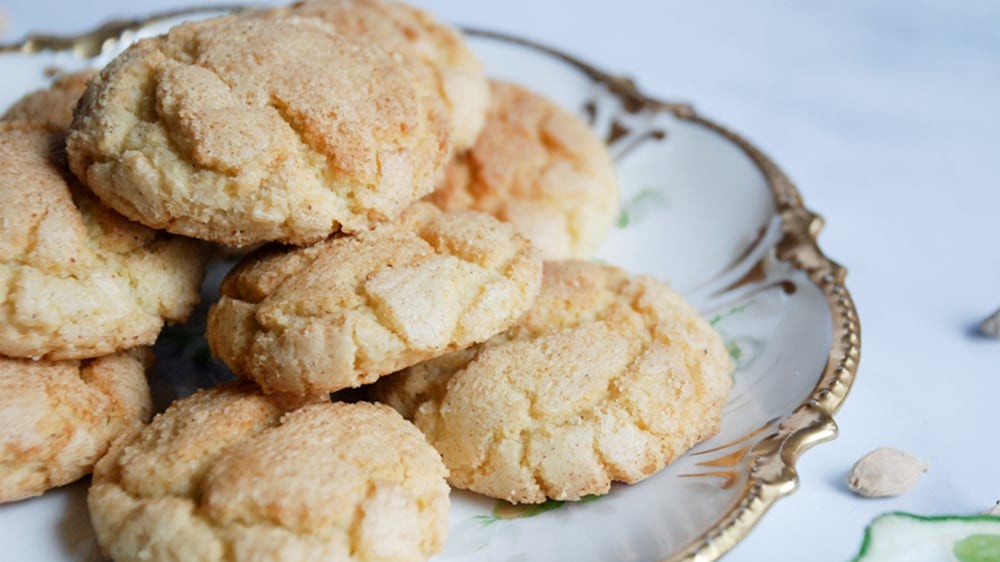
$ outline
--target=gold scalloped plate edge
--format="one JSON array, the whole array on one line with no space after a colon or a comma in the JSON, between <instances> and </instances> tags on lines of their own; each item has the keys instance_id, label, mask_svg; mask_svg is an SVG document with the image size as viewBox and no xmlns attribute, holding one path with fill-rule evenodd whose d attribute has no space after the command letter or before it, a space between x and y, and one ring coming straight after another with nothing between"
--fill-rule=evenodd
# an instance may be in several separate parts
<instances>
[{"instance_id":1,"label":"gold scalloped plate edge","mask_svg":"<svg viewBox=\"0 0 1000 562\"><path fill-rule=\"evenodd\" d=\"M833 418L845 400L855 379L861 351L861 330L854 302L844 282L848 271L824 254L817 243L824 219L806 208L796 187L772 160L742 137L720 125L698 115L689 108L678 111L672 105L664 107L682 119L697 123L715 131L738 145L752 160L763 174L773 194L781 220L782 236L777 245L777 257L804 272L823 293L831 314L832 326L831 346L823 372L808 398L789 415L778 420L778 429L755 446L751 453L751 473L742 499L709 530L687 548L663 562L692 561L705 562L718 559L746 535L776 500L794 491L799 484L795 463L805 451L817 444L837 437L837 426Z\"/></svg>"},{"instance_id":2,"label":"gold scalloped plate edge","mask_svg":"<svg viewBox=\"0 0 1000 562\"><path fill-rule=\"evenodd\" d=\"M808 398L789 414L777 421L777 430L760 441L751 451L751 472L738 502L709 529L681 550L660 562L709 562L718 559L749 533L776 500L794 491L798 485L796 462L806 450L837 435L837 426L833 418L847 397L856 376L861 350L861 329L853 299L845 285L846 269L827 257L819 247L818 238L824 219L805 207L797 187L771 159L742 136L697 113L691 105L661 100L642 93L631 80L604 72L571 55L527 39L487 30L464 28L467 34L514 43L546 53L572 65L609 89L630 113L641 109L670 112L677 118L708 128L737 145L754 163L763 175L773 195L781 223L782 235L776 247L777 257L804 272L823 293L832 316L832 343L823 372ZM107 42L144 27L187 15L244 10L247 6L221 5L184 8L158 13L145 18L111 21L92 31L74 36L35 34L15 43L0 45L0 53L36 53L46 51L71 51L84 58L102 53Z\"/></svg>"},{"instance_id":3,"label":"gold scalloped plate edge","mask_svg":"<svg viewBox=\"0 0 1000 562\"><path fill-rule=\"evenodd\" d=\"M108 21L94 30L77 35L30 34L21 40L13 43L0 44L0 54L20 53L27 54L49 51L57 52L70 51L81 57L93 57L102 53L109 41L117 40L126 34L168 20L185 16L201 14L230 12L235 13L248 9L247 5L224 4L173 9L142 18L124 19Z\"/></svg>"}]
</instances>

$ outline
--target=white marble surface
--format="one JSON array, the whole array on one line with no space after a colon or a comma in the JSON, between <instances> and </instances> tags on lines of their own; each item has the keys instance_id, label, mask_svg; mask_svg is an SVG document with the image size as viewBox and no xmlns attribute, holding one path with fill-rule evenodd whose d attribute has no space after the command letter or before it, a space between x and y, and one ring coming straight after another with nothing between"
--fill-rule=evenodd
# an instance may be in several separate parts
<instances>
[{"instance_id":1,"label":"white marble surface","mask_svg":"<svg viewBox=\"0 0 1000 562\"><path fill-rule=\"evenodd\" d=\"M995 421L1000 388L1000 343L974 336L974 325L1000 305L1000 262L993 239L1000 205L1000 31L1000 3L988 1L847 1L819 4L775 0L739 3L617 0L613 2L528 0L485 3L454 0L418 0L447 21L519 33L565 49L606 68L635 77L645 90L665 98L692 101L701 112L741 131L771 155L798 184L807 205L828 219L820 242L829 255L849 268L848 286L856 300L863 328L863 354L857 382L838 418L841 436L808 452L799 463L801 488L779 503L724 560L847 560L857 550L865 524L883 511L904 510L923 514L976 513L1000 499ZM7 24L4 40L13 40L30 31L68 32L84 30L112 16L139 15L167 7L190 5L192 0L58 2L54 0L19 0L0 4ZM843 482L851 463L870 450L883 444L904 448L930 461L931 469L912 492L894 499L864 500L849 494Z\"/></svg>"}]
</instances>

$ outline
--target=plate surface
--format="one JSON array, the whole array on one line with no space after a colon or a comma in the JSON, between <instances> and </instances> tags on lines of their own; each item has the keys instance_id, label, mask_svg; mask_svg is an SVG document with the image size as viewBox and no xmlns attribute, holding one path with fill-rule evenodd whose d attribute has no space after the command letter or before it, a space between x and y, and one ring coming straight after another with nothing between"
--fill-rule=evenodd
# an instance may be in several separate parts
<instances>
[{"instance_id":1,"label":"plate surface","mask_svg":"<svg viewBox=\"0 0 1000 562\"><path fill-rule=\"evenodd\" d=\"M462 492L453 492L450 537L436 561L535 560L714 560L740 540L775 500L796 488L795 461L807 447L836 435L833 417L853 382L860 353L860 330L852 300L843 284L846 271L823 256L815 240L823 222L803 207L796 189L773 162L740 137L696 113L690 106L659 101L640 93L630 81L611 76L569 56L520 39L478 30L468 30L469 40L491 76L524 84L584 116L608 143L617 165L622 192L622 213L597 259L667 280L700 309L724 337L737 366L721 432L651 478L632 486L616 485L609 495L576 504L554 503L517 507ZM8 553L20 560L102 560L88 525L84 481L27 501L0 507L0 530ZM63 40L43 38L6 49L0 57L0 107L5 107L26 92L47 85L49 68L68 70L101 65L137 38L159 33L179 20L173 16L113 25L84 36ZM158 406L229 377L222 364L210 358L202 336L205 306L188 325L167 328L157 345L158 364L151 380ZM211 269L203 294L209 300L229 264L220 261Z\"/></svg>"}]
</instances>

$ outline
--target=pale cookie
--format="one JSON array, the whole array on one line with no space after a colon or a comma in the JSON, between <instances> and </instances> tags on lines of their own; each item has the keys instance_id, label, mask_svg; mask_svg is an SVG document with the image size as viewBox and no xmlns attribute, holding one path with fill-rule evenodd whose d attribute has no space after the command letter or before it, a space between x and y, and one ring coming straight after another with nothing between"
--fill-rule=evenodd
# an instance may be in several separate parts
<instances>
[{"instance_id":1,"label":"pale cookie","mask_svg":"<svg viewBox=\"0 0 1000 562\"><path fill-rule=\"evenodd\" d=\"M8 502L39 495L49 489L72 482L87 474L116 440L127 440L137 433L153 412L146 372L152 361L152 353L147 347L90 360L52 362L0 357L0 502Z\"/></svg>"},{"instance_id":2,"label":"pale cookie","mask_svg":"<svg viewBox=\"0 0 1000 562\"><path fill-rule=\"evenodd\" d=\"M452 485L516 503L540 503L547 499L577 500L586 495L607 493L612 481L634 483L653 474L700 441L717 433L731 384L732 362L718 333L665 284L648 277L630 277L618 268L587 262L547 262L540 296L516 326L480 345L423 363L377 382L373 394L411 418L443 456Z\"/></svg>"},{"instance_id":3,"label":"pale cookie","mask_svg":"<svg viewBox=\"0 0 1000 562\"><path fill-rule=\"evenodd\" d=\"M377 43L384 48L407 59L409 65L415 68L433 91L444 99L449 111L449 124L456 149L465 149L473 144L484 124L490 94L482 65L458 31L438 21L427 12L406 4L376 0L315 0L296 3L286 7L270 10L270 14L318 17L334 26L342 33Z\"/></svg>"},{"instance_id":4,"label":"pale cookie","mask_svg":"<svg viewBox=\"0 0 1000 562\"><path fill-rule=\"evenodd\" d=\"M614 166L605 145L584 121L541 96L516 85L493 81L492 86L492 102L485 127L471 150L457 155L448 167L439 187L428 199L445 210L470 209L482 211L513 224L542 250L546 259L591 258L607 235L619 211L619 195Z\"/></svg>"},{"instance_id":5,"label":"pale cookie","mask_svg":"<svg viewBox=\"0 0 1000 562\"><path fill-rule=\"evenodd\" d=\"M428 193L451 153L444 101L417 86L403 62L375 45L340 34L317 18L250 18L228 17L183 24L164 35L135 43L94 78L80 102L67 142L71 168L99 197L122 214L152 227L235 246L273 240L296 244L314 243L339 229L354 233L398 214L413 201Z\"/></svg>"},{"instance_id":6,"label":"pale cookie","mask_svg":"<svg viewBox=\"0 0 1000 562\"><path fill-rule=\"evenodd\" d=\"M207 338L214 354L224 360L237 375L255 380L268 392L309 393L361 386L387 374L430 358L482 341L507 328L529 307L540 286L541 261L536 249L510 226L478 212L443 213L427 203L418 203L406 211L399 220L358 235L335 237L302 249L268 248L244 260L224 279L220 299L209 312Z\"/></svg>"},{"instance_id":7,"label":"pale cookie","mask_svg":"<svg viewBox=\"0 0 1000 562\"><path fill-rule=\"evenodd\" d=\"M184 321L197 302L205 261L197 242L159 233L130 221L107 208L59 166L58 146L64 137L41 126L20 122L0 124L0 273L0 354L15 357L70 359L94 357L154 342L165 321Z\"/></svg>"},{"instance_id":8,"label":"pale cookie","mask_svg":"<svg viewBox=\"0 0 1000 562\"><path fill-rule=\"evenodd\" d=\"M64 75L55 80L50 88L36 91L28 94L16 102L0 117L1 121L28 121L44 123L55 129L62 130L68 129L72 121L74 108L85 89L89 79L96 74L96 70L85 70L80 72Z\"/></svg>"},{"instance_id":9,"label":"pale cookie","mask_svg":"<svg viewBox=\"0 0 1000 562\"><path fill-rule=\"evenodd\" d=\"M262 562L331 560L344 561L423 561L442 547L447 531L449 503L445 466L417 429L386 406L368 403L320 403L292 411L248 386L231 384L200 392L175 403L151 423L131 444L112 452L96 466L88 500L91 517L100 544L115 562L138 561Z\"/></svg>"}]
</instances>

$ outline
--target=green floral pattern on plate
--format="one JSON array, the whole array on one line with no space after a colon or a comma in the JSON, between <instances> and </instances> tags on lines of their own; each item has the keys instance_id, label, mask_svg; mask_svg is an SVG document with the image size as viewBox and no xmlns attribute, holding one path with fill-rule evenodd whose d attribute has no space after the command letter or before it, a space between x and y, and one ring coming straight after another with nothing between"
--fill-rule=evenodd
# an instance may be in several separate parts
<instances>
[{"instance_id":1,"label":"green floral pattern on plate","mask_svg":"<svg viewBox=\"0 0 1000 562\"><path fill-rule=\"evenodd\" d=\"M657 188L647 187L623 202L621 209L615 223L616 227L621 228L625 228L645 215L650 209L668 207L670 202L663 188Z\"/></svg>"}]
</instances>

